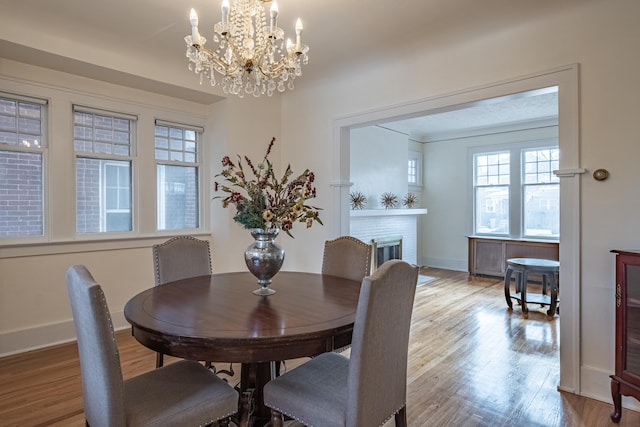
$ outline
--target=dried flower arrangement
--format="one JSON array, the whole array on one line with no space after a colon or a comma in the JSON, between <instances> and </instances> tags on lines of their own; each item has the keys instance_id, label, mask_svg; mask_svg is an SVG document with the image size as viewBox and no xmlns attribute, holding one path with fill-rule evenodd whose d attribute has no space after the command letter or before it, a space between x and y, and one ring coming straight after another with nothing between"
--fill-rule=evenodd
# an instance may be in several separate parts
<instances>
[{"instance_id":1,"label":"dried flower arrangement","mask_svg":"<svg viewBox=\"0 0 640 427\"><path fill-rule=\"evenodd\" d=\"M387 209L396 207L398 200L397 196L391 193L387 192L386 192L381 195L380 203Z\"/></svg>"},{"instance_id":2,"label":"dried flower arrangement","mask_svg":"<svg viewBox=\"0 0 640 427\"><path fill-rule=\"evenodd\" d=\"M358 191L359 192L356 192L350 193L350 200L351 208L354 209L363 209L367 201L367 200L366 196L362 193Z\"/></svg>"},{"instance_id":3,"label":"dried flower arrangement","mask_svg":"<svg viewBox=\"0 0 640 427\"><path fill-rule=\"evenodd\" d=\"M246 155L244 158L252 177L245 173L243 158L239 156L236 164L226 155L222 161L223 171L215 176L222 179L226 184L215 181L215 191L219 191L229 194L225 197L213 197L221 198L223 207L235 206L236 210L233 220L249 229L269 229L278 228L284 230L289 236L293 237L290 231L295 222L303 222L309 229L315 221L322 225L319 215L320 208L307 204L308 200L316 197L316 189L313 185L315 178L314 173L307 169L300 175L294 175L289 164L280 180L276 177L272 164L268 158L275 141L273 137L261 162L255 166Z\"/></svg>"},{"instance_id":4,"label":"dried flower arrangement","mask_svg":"<svg viewBox=\"0 0 640 427\"><path fill-rule=\"evenodd\" d=\"M403 199L402 203L405 207L409 208L413 208L414 207L418 204L418 200L416 195L413 193L408 193Z\"/></svg>"}]
</instances>

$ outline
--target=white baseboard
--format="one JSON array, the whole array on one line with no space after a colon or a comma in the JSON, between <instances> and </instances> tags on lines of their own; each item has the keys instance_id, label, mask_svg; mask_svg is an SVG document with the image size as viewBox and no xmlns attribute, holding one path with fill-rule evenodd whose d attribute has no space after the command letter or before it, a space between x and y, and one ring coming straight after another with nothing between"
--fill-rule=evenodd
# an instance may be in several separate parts
<instances>
[{"instance_id":1,"label":"white baseboard","mask_svg":"<svg viewBox=\"0 0 640 427\"><path fill-rule=\"evenodd\" d=\"M51 324L15 331L0 333L0 357L12 355L68 342L75 341L76 337L73 320ZM111 313L113 323L116 330L129 328L130 324L125 320L123 311Z\"/></svg>"},{"instance_id":2,"label":"white baseboard","mask_svg":"<svg viewBox=\"0 0 640 427\"><path fill-rule=\"evenodd\" d=\"M459 271L468 271L468 260L444 259L440 258L426 257L420 257L420 265L429 267L446 269L450 270Z\"/></svg>"},{"instance_id":3,"label":"white baseboard","mask_svg":"<svg viewBox=\"0 0 640 427\"><path fill-rule=\"evenodd\" d=\"M606 403L613 404L610 385L611 383L610 375L612 375L615 371L606 371L589 366L581 366L581 395L587 397L602 401ZM622 396L622 407L636 411L640 411L640 403L634 398Z\"/></svg>"}]
</instances>

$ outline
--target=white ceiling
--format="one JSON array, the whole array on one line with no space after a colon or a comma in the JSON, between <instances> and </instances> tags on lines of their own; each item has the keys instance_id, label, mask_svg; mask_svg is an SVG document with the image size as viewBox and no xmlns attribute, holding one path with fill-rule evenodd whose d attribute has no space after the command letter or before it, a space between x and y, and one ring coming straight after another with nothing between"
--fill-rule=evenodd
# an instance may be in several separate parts
<instances>
[{"instance_id":1,"label":"white ceiling","mask_svg":"<svg viewBox=\"0 0 640 427\"><path fill-rule=\"evenodd\" d=\"M189 11L192 6L199 12L201 34L211 40L213 26L220 18L219 0L209 0L59 0L53 1L31 0L2 0L0 18L0 57L157 92L206 104L220 99L221 92L206 85L199 86L197 77L187 72L186 65L184 36L190 33ZM342 67L369 61L373 64L386 58L409 54L411 47L419 44L422 49L439 49L449 43L507 30L596 0L369 0L279 0L279 24L285 31L285 36L292 37L295 19L300 16L305 26L303 41L310 46L310 62L303 70L298 85L341 71ZM429 124L427 132L441 132L450 123L484 126L480 118L490 116L508 120L514 112L521 120L546 115L548 106L541 106L544 96L525 108L524 103L483 106L484 113L462 119L459 112L423 119ZM409 123L393 125L405 130Z\"/></svg>"},{"instance_id":2,"label":"white ceiling","mask_svg":"<svg viewBox=\"0 0 640 427\"><path fill-rule=\"evenodd\" d=\"M472 105L459 106L451 111L435 113L413 118L378 124L378 126L401 133L418 142L434 142L474 135L480 135L485 132L490 133L520 129L557 125L558 109L558 98L557 87L516 94L510 96L486 100Z\"/></svg>"}]
</instances>

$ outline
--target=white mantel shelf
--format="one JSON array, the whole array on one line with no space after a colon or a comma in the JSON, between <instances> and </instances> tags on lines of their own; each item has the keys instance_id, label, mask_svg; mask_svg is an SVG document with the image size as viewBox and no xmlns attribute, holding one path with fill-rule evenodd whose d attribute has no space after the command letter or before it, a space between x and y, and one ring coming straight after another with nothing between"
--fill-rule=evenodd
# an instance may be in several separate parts
<instances>
[{"instance_id":1,"label":"white mantel shelf","mask_svg":"<svg viewBox=\"0 0 640 427\"><path fill-rule=\"evenodd\" d=\"M429 211L425 208L416 208L412 209L382 209L354 210L350 210L350 217L364 217L387 216L395 216L418 215L426 215Z\"/></svg>"}]
</instances>

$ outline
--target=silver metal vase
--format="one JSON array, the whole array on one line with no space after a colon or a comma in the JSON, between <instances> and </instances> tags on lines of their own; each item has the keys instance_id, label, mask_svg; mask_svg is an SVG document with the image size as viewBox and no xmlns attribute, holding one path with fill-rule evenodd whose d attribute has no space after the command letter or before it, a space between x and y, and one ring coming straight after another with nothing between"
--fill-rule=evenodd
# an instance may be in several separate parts
<instances>
[{"instance_id":1,"label":"silver metal vase","mask_svg":"<svg viewBox=\"0 0 640 427\"><path fill-rule=\"evenodd\" d=\"M246 264L249 270L258 280L260 287L252 293L263 296L274 294L276 291L268 287L272 282L272 278L278 273L283 263L285 255L284 249L274 241L281 230L277 229L251 229L251 235L255 239L253 243L246 248L244 255Z\"/></svg>"}]
</instances>

